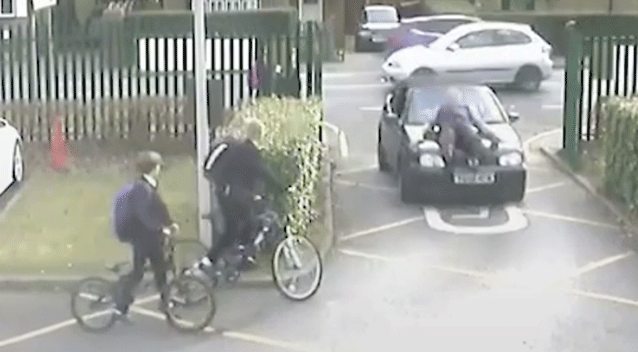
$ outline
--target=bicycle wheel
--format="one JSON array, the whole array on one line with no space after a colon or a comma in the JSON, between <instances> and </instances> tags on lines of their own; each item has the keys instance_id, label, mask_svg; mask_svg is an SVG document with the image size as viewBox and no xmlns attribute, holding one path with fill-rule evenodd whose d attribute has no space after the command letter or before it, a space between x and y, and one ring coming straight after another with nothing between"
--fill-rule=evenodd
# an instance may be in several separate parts
<instances>
[{"instance_id":1,"label":"bicycle wheel","mask_svg":"<svg viewBox=\"0 0 638 352\"><path fill-rule=\"evenodd\" d=\"M167 288L167 292L168 306L166 310L166 318L170 326L181 332L197 332L206 328L212 320L216 312L216 306L213 293L206 281L198 277L187 275L182 275L171 281ZM184 316L192 311L201 316L199 319L194 319ZM186 310L186 313L179 311L182 309Z\"/></svg>"},{"instance_id":2,"label":"bicycle wheel","mask_svg":"<svg viewBox=\"0 0 638 352\"><path fill-rule=\"evenodd\" d=\"M113 309L115 305L113 294L114 283L102 278L96 277L92 277L81 280L71 294L71 312L80 327L91 332L100 332L108 329L115 323L115 317L113 313ZM88 303L86 306L87 312L83 311L84 302Z\"/></svg>"},{"instance_id":3,"label":"bicycle wheel","mask_svg":"<svg viewBox=\"0 0 638 352\"><path fill-rule=\"evenodd\" d=\"M205 256L208 251L205 245L196 239L184 238L186 239L175 239L173 245L174 250L173 253L173 260L177 273L182 273L186 269L191 268L194 264Z\"/></svg>"},{"instance_id":4,"label":"bicycle wheel","mask_svg":"<svg viewBox=\"0 0 638 352\"><path fill-rule=\"evenodd\" d=\"M273 280L278 290L289 299L296 301L303 301L313 296L319 288L321 282L323 270L322 261L319 252L310 240L302 236L291 236L282 240L277 246L273 254L272 261L272 270ZM300 277L308 275L308 287L304 290L299 290Z\"/></svg>"}]
</instances>

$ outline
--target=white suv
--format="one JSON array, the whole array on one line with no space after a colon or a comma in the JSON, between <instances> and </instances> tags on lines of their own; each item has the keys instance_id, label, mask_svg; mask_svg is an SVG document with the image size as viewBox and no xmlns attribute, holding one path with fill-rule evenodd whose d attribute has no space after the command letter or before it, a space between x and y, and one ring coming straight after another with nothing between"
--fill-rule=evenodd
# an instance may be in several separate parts
<instances>
[{"instance_id":1,"label":"white suv","mask_svg":"<svg viewBox=\"0 0 638 352\"><path fill-rule=\"evenodd\" d=\"M427 45L417 45L399 50L388 57L382 66L385 77L396 82L411 77L418 77L432 74L456 81L465 81L483 84L506 84L513 83L520 88L531 91L538 90L542 81L548 79L552 73L551 46L536 33L529 25L523 24L499 22L476 22L458 26Z\"/></svg>"}]
</instances>

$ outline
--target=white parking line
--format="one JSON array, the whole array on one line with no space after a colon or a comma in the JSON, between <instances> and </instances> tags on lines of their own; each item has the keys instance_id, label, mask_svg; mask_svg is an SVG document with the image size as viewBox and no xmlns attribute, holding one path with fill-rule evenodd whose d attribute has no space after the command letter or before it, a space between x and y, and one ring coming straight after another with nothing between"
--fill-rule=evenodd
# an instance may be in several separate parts
<instances>
[{"instance_id":1,"label":"white parking line","mask_svg":"<svg viewBox=\"0 0 638 352\"><path fill-rule=\"evenodd\" d=\"M531 144L538 140L556 133L562 132L562 128L557 128L552 130L551 130L540 133L530 138L529 138L523 142L523 148L526 153L530 151L529 149Z\"/></svg>"},{"instance_id":2,"label":"white parking line","mask_svg":"<svg viewBox=\"0 0 638 352\"><path fill-rule=\"evenodd\" d=\"M21 185L20 189L16 190L12 197L6 204L4 208L0 210L0 223L3 221L6 216L6 215L18 201L22 196L24 191L27 189L28 185L29 184L25 183Z\"/></svg>"},{"instance_id":3,"label":"white parking line","mask_svg":"<svg viewBox=\"0 0 638 352\"><path fill-rule=\"evenodd\" d=\"M606 258L598 261L592 262L580 268L573 273L569 278L576 278L588 273L609 265L632 256L635 253L630 251L628 252Z\"/></svg>"},{"instance_id":4,"label":"white parking line","mask_svg":"<svg viewBox=\"0 0 638 352\"><path fill-rule=\"evenodd\" d=\"M619 229L621 226L616 225L583 219L567 216L549 213L542 212L533 210L525 209L523 213L534 216L543 217L559 220L570 222L579 223L592 226L603 227L613 229Z\"/></svg>"},{"instance_id":5,"label":"white parking line","mask_svg":"<svg viewBox=\"0 0 638 352\"><path fill-rule=\"evenodd\" d=\"M354 187L365 188L377 191L392 192L396 192L397 190L396 188L380 186L367 184L365 183L356 182L345 180L336 180L332 181L336 184L340 184L341 185Z\"/></svg>"},{"instance_id":6,"label":"white parking line","mask_svg":"<svg viewBox=\"0 0 638 352\"><path fill-rule=\"evenodd\" d=\"M372 89L387 88L391 87L391 84L385 83L370 83L366 84L333 84L323 85L324 90L340 90L344 89L348 90L367 89Z\"/></svg>"},{"instance_id":7,"label":"white parking line","mask_svg":"<svg viewBox=\"0 0 638 352\"><path fill-rule=\"evenodd\" d=\"M337 177L338 176L345 175L362 172L365 171L376 170L379 166L375 164L376 165L372 165L364 167L359 168L349 169L334 172Z\"/></svg>"},{"instance_id":8,"label":"white parking line","mask_svg":"<svg viewBox=\"0 0 638 352\"><path fill-rule=\"evenodd\" d=\"M371 111L378 112L382 111L382 107L376 106L363 106L359 108L359 110L364 111Z\"/></svg>"},{"instance_id":9,"label":"white parking line","mask_svg":"<svg viewBox=\"0 0 638 352\"><path fill-rule=\"evenodd\" d=\"M478 214L453 214L452 217L454 219L479 219L481 220L489 218L489 214L490 214L489 208L485 207L481 207Z\"/></svg>"},{"instance_id":10,"label":"white parking line","mask_svg":"<svg viewBox=\"0 0 638 352\"><path fill-rule=\"evenodd\" d=\"M534 193L546 190L560 187L566 185L566 182L559 182L551 184L537 187L527 189L526 192L527 194Z\"/></svg>"},{"instance_id":11,"label":"white parking line","mask_svg":"<svg viewBox=\"0 0 638 352\"><path fill-rule=\"evenodd\" d=\"M523 214L520 208L513 206L506 206L504 209L508 216L508 220L506 223L493 226L463 226L450 224L443 220L441 215L437 208L429 207L423 207L424 214L428 224L431 228L439 231L457 234L480 235L492 235L512 232L522 230L528 226L528 220Z\"/></svg>"},{"instance_id":12,"label":"white parking line","mask_svg":"<svg viewBox=\"0 0 638 352\"><path fill-rule=\"evenodd\" d=\"M286 341L279 340L265 337L249 333L234 331L219 331L209 326L208 326L203 329L204 332L211 333L215 333L220 332L220 335L227 338L245 341L258 344L295 351L308 352L317 350ZM165 321L166 319L165 315L158 312L137 307L132 307L131 310L139 314ZM189 322L182 322L188 324L188 323L193 324Z\"/></svg>"},{"instance_id":13,"label":"white parking line","mask_svg":"<svg viewBox=\"0 0 638 352\"><path fill-rule=\"evenodd\" d=\"M25 341L60 330L66 327L76 324L76 319L70 319L62 322L50 325L46 327L31 331L24 334L20 335L0 341L0 348ZM138 300L134 304L136 305L148 303L159 299L159 295L154 295L152 296ZM88 318L96 317L102 315L109 314L108 310L99 312L89 315Z\"/></svg>"},{"instance_id":14,"label":"white parking line","mask_svg":"<svg viewBox=\"0 0 638 352\"><path fill-rule=\"evenodd\" d=\"M339 238L339 242L344 242L356 238L376 233L413 223L420 220L424 220L423 215L418 217L410 218L408 219L392 223L376 227L366 230L356 232L346 236Z\"/></svg>"}]
</instances>

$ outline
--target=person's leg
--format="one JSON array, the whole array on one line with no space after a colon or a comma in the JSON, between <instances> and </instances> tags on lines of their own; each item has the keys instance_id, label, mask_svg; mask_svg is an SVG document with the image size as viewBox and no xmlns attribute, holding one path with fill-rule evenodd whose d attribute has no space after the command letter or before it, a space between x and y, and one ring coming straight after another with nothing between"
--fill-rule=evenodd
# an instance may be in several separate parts
<instances>
[{"instance_id":1,"label":"person's leg","mask_svg":"<svg viewBox=\"0 0 638 352\"><path fill-rule=\"evenodd\" d=\"M239 220L233 205L233 203L222 197L220 201L225 220L225 231L216 242L214 242L206 256L210 261L211 264L215 264L222 251L231 246L237 234L238 230Z\"/></svg>"},{"instance_id":2,"label":"person's leg","mask_svg":"<svg viewBox=\"0 0 638 352\"><path fill-rule=\"evenodd\" d=\"M145 248L139 244L133 244L133 268L130 273L120 278L117 285L118 289L116 293L116 310L122 315L127 315L129 307L134 301L133 291L142 279L144 274L144 266L146 259Z\"/></svg>"},{"instance_id":3,"label":"person's leg","mask_svg":"<svg viewBox=\"0 0 638 352\"><path fill-rule=\"evenodd\" d=\"M166 306L167 300L167 289L166 284L167 280L167 276L166 272L167 268L167 264L165 260L163 251L162 247L160 243L149 250L149 257L154 276L155 283L157 289L160 294L160 310L164 310Z\"/></svg>"}]
</instances>

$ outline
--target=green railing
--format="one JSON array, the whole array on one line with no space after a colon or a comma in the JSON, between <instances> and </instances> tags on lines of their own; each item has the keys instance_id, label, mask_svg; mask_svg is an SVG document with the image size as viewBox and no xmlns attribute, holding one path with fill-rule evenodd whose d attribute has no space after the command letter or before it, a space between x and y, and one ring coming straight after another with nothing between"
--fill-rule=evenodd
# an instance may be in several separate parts
<instances>
[{"instance_id":1,"label":"green railing","mask_svg":"<svg viewBox=\"0 0 638 352\"><path fill-rule=\"evenodd\" d=\"M572 21L567 24L567 52L566 59L563 136L563 147L569 158L570 163L575 167L579 167L582 141L590 141L600 138L604 124L599 113L599 104L608 96L630 96L636 94L638 74L638 18L629 16L591 16L582 18L578 22Z\"/></svg>"},{"instance_id":2,"label":"green railing","mask_svg":"<svg viewBox=\"0 0 638 352\"><path fill-rule=\"evenodd\" d=\"M25 141L48 141L52 118L62 118L67 140L140 138L134 131L143 130L145 139L165 138L178 139L191 136L194 130L194 120L189 105L193 82L194 55L193 48L193 19L191 11L143 11L118 18L90 20L85 27L75 26L60 13L50 23L45 13L38 15L34 20L16 25L0 25L0 33L5 33L0 42L0 114L18 127ZM261 94L289 95L300 97L302 90L308 95L321 96L321 70L322 34L319 25L311 22L299 24L294 10L251 10L210 14L206 15L208 78L221 88L209 100L218 100L223 108L234 109L254 94L249 84L249 74L257 57L263 58L270 84L261 87ZM304 57L298 57L302 43L304 48L313 47L310 51L304 49Z\"/></svg>"}]
</instances>

